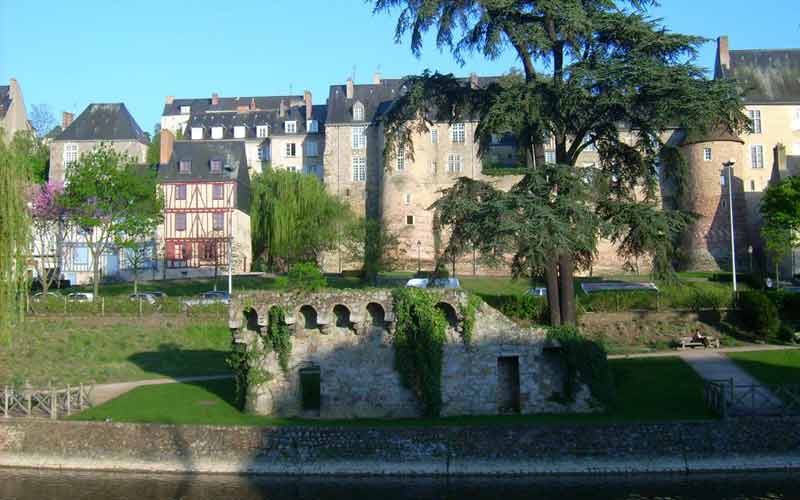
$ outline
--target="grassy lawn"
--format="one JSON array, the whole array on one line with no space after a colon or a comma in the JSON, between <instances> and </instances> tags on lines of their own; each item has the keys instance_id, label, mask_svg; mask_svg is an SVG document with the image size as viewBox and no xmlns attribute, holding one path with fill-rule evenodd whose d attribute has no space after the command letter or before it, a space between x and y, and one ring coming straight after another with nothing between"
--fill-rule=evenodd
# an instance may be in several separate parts
<instances>
[{"instance_id":1,"label":"grassy lawn","mask_svg":"<svg viewBox=\"0 0 800 500\"><path fill-rule=\"evenodd\" d=\"M14 335L11 349L0 348L0 383L21 383L26 380L33 384L45 384L51 380L58 384L95 383L115 382L172 376L205 375L229 372L225 359L230 346L231 336L225 322L219 319L164 318L146 317L130 319L91 317L77 319L63 318L37 318L27 320Z\"/></svg>"},{"instance_id":2,"label":"grassy lawn","mask_svg":"<svg viewBox=\"0 0 800 500\"><path fill-rule=\"evenodd\" d=\"M592 415L481 416L477 417L453 417L436 419L360 420L317 420L283 419L243 414L234 407L234 383L230 379L191 384L174 384L139 388L105 404L89 410L73 418L77 420L104 420L110 417L113 421L221 425L248 425L385 426L423 426L581 423L593 424L632 421L654 421L713 418L704 407L702 396L702 380L679 358L650 358L637 360L611 360L616 382L619 403L609 413Z\"/></svg>"},{"instance_id":3,"label":"grassy lawn","mask_svg":"<svg viewBox=\"0 0 800 500\"><path fill-rule=\"evenodd\" d=\"M771 385L786 384L800 384L800 349L792 350L756 351L728 353L728 356L754 377L762 383Z\"/></svg>"}]
</instances>

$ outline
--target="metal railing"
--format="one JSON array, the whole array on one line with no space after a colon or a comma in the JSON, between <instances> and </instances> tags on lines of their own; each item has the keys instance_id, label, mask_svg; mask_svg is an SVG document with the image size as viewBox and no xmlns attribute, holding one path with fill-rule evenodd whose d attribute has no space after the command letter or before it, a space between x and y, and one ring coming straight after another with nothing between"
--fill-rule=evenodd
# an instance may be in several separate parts
<instances>
[{"instance_id":1,"label":"metal railing","mask_svg":"<svg viewBox=\"0 0 800 500\"><path fill-rule=\"evenodd\" d=\"M787 416L800 415L800 385L785 384L777 385L749 384L736 384L733 379L710 381L705 384L704 397L707 407L720 417L737 416Z\"/></svg>"}]
</instances>

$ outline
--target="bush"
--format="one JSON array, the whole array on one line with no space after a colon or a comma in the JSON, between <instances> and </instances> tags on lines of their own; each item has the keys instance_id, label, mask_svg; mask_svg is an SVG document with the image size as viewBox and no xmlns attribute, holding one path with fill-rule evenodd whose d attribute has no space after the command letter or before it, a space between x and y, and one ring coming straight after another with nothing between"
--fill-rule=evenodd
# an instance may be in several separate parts
<instances>
[{"instance_id":1,"label":"bush","mask_svg":"<svg viewBox=\"0 0 800 500\"><path fill-rule=\"evenodd\" d=\"M488 304L510 318L515 319L532 321L538 323L544 323L547 319L547 303L545 298L519 294L520 295L481 295L481 298Z\"/></svg>"},{"instance_id":2,"label":"bush","mask_svg":"<svg viewBox=\"0 0 800 500\"><path fill-rule=\"evenodd\" d=\"M308 292L314 292L323 289L327 284L326 279L321 272L315 263L299 263L294 265L287 275L288 280L287 284L290 289L300 290Z\"/></svg>"},{"instance_id":3,"label":"bush","mask_svg":"<svg viewBox=\"0 0 800 500\"><path fill-rule=\"evenodd\" d=\"M767 295L777 307L781 319L788 320L800 320L800 294L782 291L777 291L775 292L769 292Z\"/></svg>"},{"instance_id":4,"label":"bush","mask_svg":"<svg viewBox=\"0 0 800 500\"><path fill-rule=\"evenodd\" d=\"M614 312L630 310L656 310L658 307L658 297L657 293L649 291L624 291L620 292L608 291L596 293L580 295L578 299L580 305L588 312Z\"/></svg>"},{"instance_id":5,"label":"bush","mask_svg":"<svg viewBox=\"0 0 800 500\"><path fill-rule=\"evenodd\" d=\"M548 332L548 339L556 341L561 346L566 370L565 379L565 392L564 397L569 401L574 401L580 383L588 386L594 398L608 406L612 405L615 400L615 393L612 373L607 360L607 354L604 347L600 343L584 338L574 327L551 327Z\"/></svg>"},{"instance_id":6,"label":"bush","mask_svg":"<svg viewBox=\"0 0 800 500\"><path fill-rule=\"evenodd\" d=\"M746 291L739 294L739 307L741 314L741 319L744 327L763 339L776 335L780 327L780 321L777 307L765 293L757 291Z\"/></svg>"}]
</instances>

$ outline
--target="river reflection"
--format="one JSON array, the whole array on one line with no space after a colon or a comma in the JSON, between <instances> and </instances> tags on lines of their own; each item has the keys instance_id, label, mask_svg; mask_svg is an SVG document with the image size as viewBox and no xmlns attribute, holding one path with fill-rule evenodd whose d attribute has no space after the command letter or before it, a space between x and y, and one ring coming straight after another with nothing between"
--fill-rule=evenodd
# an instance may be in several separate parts
<instances>
[{"instance_id":1,"label":"river reflection","mask_svg":"<svg viewBox=\"0 0 800 500\"><path fill-rule=\"evenodd\" d=\"M792 500L800 498L800 481L797 474L787 474L676 476L638 476L626 478L585 478L467 479L333 478L286 478L201 475L194 476L147 474L70 472L15 470L0 470L0 499L5 500L212 500L335 500L358 499L399 500L423 499L450 500L483 499L520 500L524 499L555 500Z\"/></svg>"}]
</instances>

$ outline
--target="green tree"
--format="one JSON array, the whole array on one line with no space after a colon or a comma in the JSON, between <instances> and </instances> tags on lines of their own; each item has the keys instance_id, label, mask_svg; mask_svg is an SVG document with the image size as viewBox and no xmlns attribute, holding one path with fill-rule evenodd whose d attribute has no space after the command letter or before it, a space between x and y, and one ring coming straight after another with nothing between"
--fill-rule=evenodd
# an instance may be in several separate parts
<instances>
[{"instance_id":1,"label":"green tree","mask_svg":"<svg viewBox=\"0 0 800 500\"><path fill-rule=\"evenodd\" d=\"M135 160L126 154L117 152L107 145L102 144L99 148L82 155L67 171L67 184L63 198L64 205L69 210L75 225L80 229L92 257L93 284L95 296L99 293L100 271L101 256L113 248L114 244L133 244L153 233L163 217L163 200L157 187L155 170L135 165Z\"/></svg>"},{"instance_id":2,"label":"green tree","mask_svg":"<svg viewBox=\"0 0 800 500\"><path fill-rule=\"evenodd\" d=\"M598 182L604 181L592 203L603 224L591 228L572 218L557 221L556 226L591 231L559 242L525 249L526 258L543 263L553 325L576 323L573 278L576 266L591 260L598 234L631 244L626 251L666 253L670 246L669 235L684 220L675 213L659 212L657 162L666 134L676 126L704 130L721 125L737 132L747 125L735 82L708 80L703 69L693 64L701 38L669 32L645 15L654 0L552 0L544 1L474 0L375 0L375 12L400 9L395 35L398 42L409 32L413 54L421 54L425 32L435 31L437 45L463 64L465 53L476 52L492 60L511 49L521 63L521 70L477 89L456 80L452 75L428 74L408 79L405 92L387 114L385 156L411 141L412 134L427 131L430 123L478 120L476 135L480 154L485 156L493 134L513 134L530 172L545 166L544 142L553 139L556 165L574 168L583 150L595 146L600 157ZM550 198L562 196L561 173L549 181ZM664 216L665 223L650 227L637 227L639 221ZM569 211L555 212L553 216L575 216ZM586 213L589 204L575 212ZM523 180L522 191L531 180Z\"/></svg>"},{"instance_id":3,"label":"green tree","mask_svg":"<svg viewBox=\"0 0 800 500\"><path fill-rule=\"evenodd\" d=\"M160 134L161 132L159 123L154 128L154 133L147 150L146 160L149 165L156 165L160 163Z\"/></svg>"},{"instance_id":4,"label":"green tree","mask_svg":"<svg viewBox=\"0 0 800 500\"><path fill-rule=\"evenodd\" d=\"M405 252L401 248L398 236L387 228L385 224L380 220L372 218L353 218L349 222L345 222L341 238L340 245L349 260L355 262L362 262L362 278L365 282L375 284L379 272L392 270L396 268Z\"/></svg>"},{"instance_id":5,"label":"green tree","mask_svg":"<svg viewBox=\"0 0 800 500\"><path fill-rule=\"evenodd\" d=\"M351 216L347 205L327 192L318 177L284 170L269 170L254 177L251 183L251 233L255 258L266 259L270 268L288 268L295 262L319 262L323 252L334 248L339 238L338 231Z\"/></svg>"},{"instance_id":6,"label":"green tree","mask_svg":"<svg viewBox=\"0 0 800 500\"><path fill-rule=\"evenodd\" d=\"M15 159L27 172L26 176L33 182L37 184L41 184L47 181L49 166L49 147L31 131L17 131L7 146L9 152Z\"/></svg>"},{"instance_id":7,"label":"green tree","mask_svg":"<svg viewBox=\"0 0 800 500\"><path fill-rule=\"evenodd\" d=\"M792 250L800 244L800 184L800 177L789 177L768 187L764 194L760 208L764 221L761 232L768 252L773 260L776 272L776 281L779 277L779 267L781 260L790 254Z\"/></svg>"}]
</instances>

